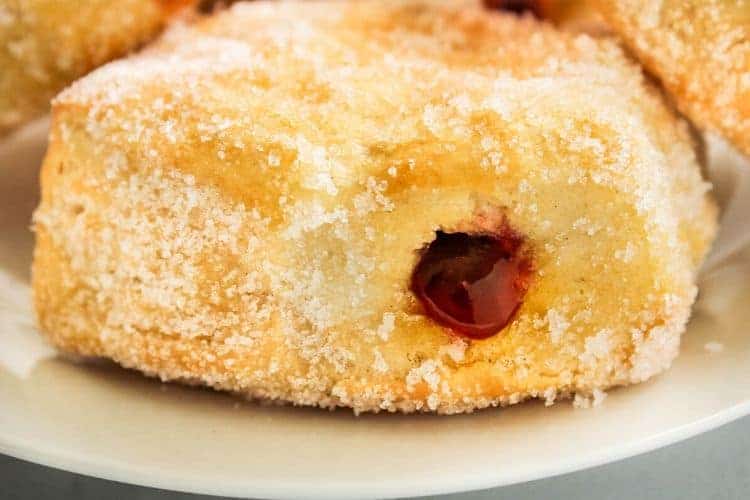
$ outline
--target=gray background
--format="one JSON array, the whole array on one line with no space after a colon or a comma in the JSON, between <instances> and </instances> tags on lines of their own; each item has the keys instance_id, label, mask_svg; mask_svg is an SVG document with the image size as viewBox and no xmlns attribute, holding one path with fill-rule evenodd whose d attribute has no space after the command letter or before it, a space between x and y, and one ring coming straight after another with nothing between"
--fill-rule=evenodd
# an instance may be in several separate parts
<instances>
[{"instance_id":1,"label":"gray background","mask_svg":"<svg viewBox=\"0 0 750 500\"><path fill-rule=\"evenodd\" d=\"M637 457L580 472L524 484L477 492L436 497L441 500L538 499L575 500L642 499L709 500L750 498L750 417L746 417L721 428L680 443ZM152 500L199 499L215 498L169 492L105 481L77 475L24 462L0 455L0 499L39 499L84 500L103 499Z\"/></svg>"}]
</instances>

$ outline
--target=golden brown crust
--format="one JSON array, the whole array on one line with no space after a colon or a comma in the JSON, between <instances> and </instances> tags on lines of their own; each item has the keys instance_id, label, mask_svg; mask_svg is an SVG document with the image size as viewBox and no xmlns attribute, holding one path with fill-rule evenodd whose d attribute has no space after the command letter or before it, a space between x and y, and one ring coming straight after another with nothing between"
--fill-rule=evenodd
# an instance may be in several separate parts
<instances>
[{"instance_id":1,"label":"golden brown crust","mask_svg":"<svg viewBox=\"0 0 750 500\"><path fill-rule=\"evenodd\" d=\"M750 0L593 0L606 20L623 39L649 71L659 78L680 109L702 129L717 132L725 136L740 150L750 155Z\"/></svg>"},{"instance_id":2,"label":"golden brown crust","mask_svg":"<svg viewBox=\"0 0 750 500\"><path fill-rule=\"evenodd\" d=\"M34 294L41 328L59 348L85 355L104 356L162 379L195 382L248 395L323 407L348 406L358 411L432 411L454 413L536 397L548 398L641 381L668 367L676 353L695 292L694 273L715 231L715 208L708 198L685 123L676 118L614 42L561 33L534 20L488 12L474 2L382 2L296 4L255 2L237 5L192 27L175 27L156 45L134 58L110 64L76 83L55 100L50 148L42 172L42 202L35 216ZM482 341L460 341L424 315L408 286L417 253L440 230L478 231L503 219L525 236L536 261L532 284L514 321L500 334Z\"/></svg>"},{"instance_id":3,"label":"golden brown crust","mask_svg":"<svg viewBox=\"0 0 750 500\"><path fill-rule=\"evenodd\" d=\"M52 97L75 79L107 61L123 55L147 41L159 32L169 17L179 9L190 4L191 0L89 0L69 1L47 0L0 0L0 135L38 116L47 110Z\"/></svg>"}]
</instances>

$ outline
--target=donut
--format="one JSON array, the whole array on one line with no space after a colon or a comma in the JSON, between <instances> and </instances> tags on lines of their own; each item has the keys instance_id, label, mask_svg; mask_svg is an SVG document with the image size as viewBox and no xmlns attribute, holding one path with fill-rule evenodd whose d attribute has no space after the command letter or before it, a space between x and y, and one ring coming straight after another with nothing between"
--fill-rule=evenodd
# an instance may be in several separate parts
<instances>
[{"instance_id":1,"label":"donut","mask_svg":"<svg viewBox=\"0 0 750 500\"><path fill-rule=\"evenodd\" d=\"M484 9L479 1L441 2L406 0L385 2L243 3L189 25L177 25L139 55L103 66L55 98L50 143L41 174L42 200L33 220L37 240L33 268L33 290L40 329L59 350L81 356L103 357L163 380L205 385L254 399L367 412L432 412L452 414L534 398L599 398L607 388L643 381L667 368L675 357L696 294L695 273L716 231L716 213L688 128L614 41L561 32L535 19Z\"/></svg>"},{"instance_id":2,"label":"donut","mask_svg":"<svg viewBox=\"0 0 750 500\"><path fill-rule=\"evenodd\" d=\"M155 35L173 12L181 6L189 4L191 0L79 0L75 1L45 0L0 0L0 135L44 113L49 107L50 99L72 81L94 68L137 47Z\"/></svg>"},{"instance_id":3,"label":"donut","mask_svg":"<svg viewBox=\"0 0 750 500\"><path fill-rule=\"evenodd\" d=\"M591 0L615 32L622 37L627 45L650 72L658 78L674 100L678 108L700 128L720 134L729 139L743 154L750 155L750 0L667 0L656 2L645 0Z\"/></svg>"}]
</instances>

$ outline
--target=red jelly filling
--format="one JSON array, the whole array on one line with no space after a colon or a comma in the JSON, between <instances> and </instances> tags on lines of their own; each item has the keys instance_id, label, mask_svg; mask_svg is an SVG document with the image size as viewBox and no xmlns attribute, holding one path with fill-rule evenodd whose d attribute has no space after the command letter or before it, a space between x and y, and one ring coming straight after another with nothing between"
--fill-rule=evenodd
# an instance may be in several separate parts
<instances>
[{"instance_id":1,"label":"red jelly filling","mask_svg":"<svg viewBox=\"0 0 750 500\"><path fill-rule=\"evenodd\" d=\"M424 250L412 276L411 288L422 304L428 316L464 336L476 339L486 338L497 333L507 325L522 302L527 289L531 271L530 261L521 254L522 239L513 233L497 235L471 235L464 233L446 233L439 231L435 240Z\"/></svg>"}]
</instances>

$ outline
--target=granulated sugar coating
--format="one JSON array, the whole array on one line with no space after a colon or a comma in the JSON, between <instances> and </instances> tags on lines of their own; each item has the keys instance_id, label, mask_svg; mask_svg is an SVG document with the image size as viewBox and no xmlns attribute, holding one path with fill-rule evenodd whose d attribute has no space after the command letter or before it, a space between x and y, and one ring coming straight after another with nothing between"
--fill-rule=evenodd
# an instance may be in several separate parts
<instances>
[{"instance_id":1,"label":"granulated sugar coating","mask_svg":"<svg viewBox=\"0 0 750 500\"><path fill-rule=\"evenodd\" d=\"M0 135L49 111L49 101L66 86L92 69L114 58L122 56L156 36L173 14L182 7L195 3L190 0L0 0Z\"/></svg>"},{"instance_id":2,"label":"granulated sugar coating","mask_svg":"<svg viewBox=\"0 0 750 500\"><path fill-rule=\"evenodd\" d=\"M199 383L251 397L360 411L429 411L457 413L539 397L549 402L574 394L600 401L605 388L642 381L667 368L675 357L695 293L694 274L715 232L715 215L688 131L614 41L558 32L534 19L484 10L475 2L243 3L191 26L177 26L143 54L106 66L72 86L56 99L50 146L42 175L43 199L34 219L37 236L33 281L40 327L60 350L108 358L162 379ZM505 223L521 234L533 258L533 275L522 303L506 329L482 341L461 339L426 316L408 286L419 252L441 231L491 234Z\"/></svg>"},{"instance_id":3,"label":"granulated sugar coating","mask_svg":"<svg viewBox=\"0 0 750 500\"><path fill-rule=\"evenodd\" d=\"M723 135L745 154L750 155L750 0L588 0L598 6L601 13L616 32L621 36L650 72L657 76L683 112L700 127Z\"/></svg>"}]
</instances>

